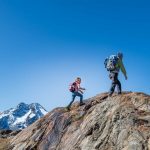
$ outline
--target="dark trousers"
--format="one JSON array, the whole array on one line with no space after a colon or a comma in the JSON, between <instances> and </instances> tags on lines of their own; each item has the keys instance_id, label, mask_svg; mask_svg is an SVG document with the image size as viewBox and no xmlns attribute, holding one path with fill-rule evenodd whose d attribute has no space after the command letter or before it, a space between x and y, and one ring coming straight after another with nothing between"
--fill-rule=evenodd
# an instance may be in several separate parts
<instances>
[{"instance_id":1,"label":"dark trousers","mask_svg":"<svg viewBox=\"0 0 150 150\"><path fill-rule=\"evenodd\" d=\"M118 94L121 94L122 90L121 88L121 84L119 80L118 79L118 73L110 73L110 75L109 76L112 81L111 87L109 92L111 96L114 92L115 91L115 87L117 86L117 90Z\"/></svg>"},{"instance_id":2,"label":"dark trousers","mask_svg":"<svg viewBox=\"0 0 150 150\"><path fill-rule=\"evenodd\" d=\"M76 97L76 96L80 97L80 104L84 103L83 102L83 95L81 93L77 92L72 92L72 100L67 107L70 108Z\"/></svg>"}]
</instances>

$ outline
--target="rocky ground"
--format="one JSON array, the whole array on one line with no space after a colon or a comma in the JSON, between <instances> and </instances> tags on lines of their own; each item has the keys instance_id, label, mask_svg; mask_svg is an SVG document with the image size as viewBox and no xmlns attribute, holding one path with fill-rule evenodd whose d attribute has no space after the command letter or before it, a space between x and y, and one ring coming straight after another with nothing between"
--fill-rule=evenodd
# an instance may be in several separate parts
<instances>
[{"instance_id":1,"label":"rocky ground","mask_svg":"<svg viewBox=\"0 0 150 150\"><path fill-rule=\"evenodd\" d=\"M7 149L12 150L150 150L150 96L142 93L136 93L128 92L118 96L116 95L108 98L107 93L100 94L85 101L86 105L79 107L77 102L72 106L71 111L68 111L63 108L57 108L50 112L45 116L27 128L23 130L14 137L9 139L9 144L6 140Z\"/></svg>"},{"instance_id":2,"label":"rocky ground","mask_svg":"<svg viewBox=\"0 0 150 150\"><path fill-rule=\"evenodd\" d=\"M20 132L21 130L16 131L8 130L0 130L0 150L2 150L11 149L9 148L10 142L10 140Z\"/></svg>"}]
</instances>

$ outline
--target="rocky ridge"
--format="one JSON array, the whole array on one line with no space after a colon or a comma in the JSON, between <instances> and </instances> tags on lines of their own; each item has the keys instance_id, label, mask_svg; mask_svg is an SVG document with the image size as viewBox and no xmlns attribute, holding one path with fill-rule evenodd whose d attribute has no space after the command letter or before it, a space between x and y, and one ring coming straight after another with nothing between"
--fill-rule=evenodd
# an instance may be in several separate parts
<instances>
[{"instance_id":1,"label":"rocky ridge","mask_svg":"<svg viewBox=\"0 0 150 150\"><path fill-rule=\"evenodd\" d=\"M9 141L9 149L14 150L150 150L150 96L142 93L137 93L127 92L120 95L114 95L109 98L107 93L100 94L85 101L86 105L79 107L78 102L74 103L70 111L66 111L65 108L57 108L50 112L42 118L34 123L30 126L23 130L15 136Z\"/></svg>"}]
</instances>

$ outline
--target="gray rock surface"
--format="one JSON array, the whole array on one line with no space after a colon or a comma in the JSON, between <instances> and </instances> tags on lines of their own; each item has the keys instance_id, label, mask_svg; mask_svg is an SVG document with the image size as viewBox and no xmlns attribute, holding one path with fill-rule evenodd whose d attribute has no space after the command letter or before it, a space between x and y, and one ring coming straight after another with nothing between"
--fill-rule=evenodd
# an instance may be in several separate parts
<instances>
[{"instance_id":1,"label":"gray rock surface","mask_svg":"<svg viewBox=\"0 0 150 150\"><path fill-rule=\"evenodd\" d=\"M126 92L119 96L115 95L109 98L106 93L101 94L89 99L85 101L86 105L79 107L77 102L72 106L71 111L66 111L65 108L57 108L50 112L45 116L30 126L23 130L12 139L10 140L10 144L9 149L14 150L150 150L150 96L142 93L131 93Z\"/></svg>"}]
</instances>

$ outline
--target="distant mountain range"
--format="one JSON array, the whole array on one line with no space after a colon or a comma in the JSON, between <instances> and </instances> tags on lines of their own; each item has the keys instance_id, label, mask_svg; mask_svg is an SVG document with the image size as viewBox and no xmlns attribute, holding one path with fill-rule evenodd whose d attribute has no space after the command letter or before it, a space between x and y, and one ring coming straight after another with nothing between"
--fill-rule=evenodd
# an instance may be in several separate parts
<instances>
[{"instance_id":1,"label":"distant mountain range","mask_svg":"<svg viewBox=\"0 0 150 150\"><path fill-rule=\"evenodd\" d=\"M16 108L12 108L5 111L1 113L0 114L0 130L18 130L23 129L27 127L40 118L44 116L47 112L40 104L36 103L29 104L29 105L22 102L23 103L19 103Z\"/></svg>"}]
</instances>

